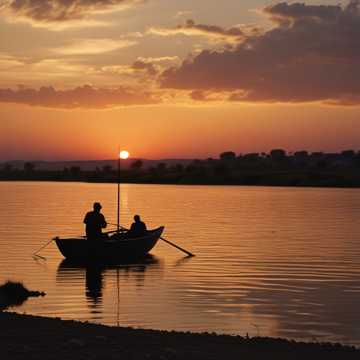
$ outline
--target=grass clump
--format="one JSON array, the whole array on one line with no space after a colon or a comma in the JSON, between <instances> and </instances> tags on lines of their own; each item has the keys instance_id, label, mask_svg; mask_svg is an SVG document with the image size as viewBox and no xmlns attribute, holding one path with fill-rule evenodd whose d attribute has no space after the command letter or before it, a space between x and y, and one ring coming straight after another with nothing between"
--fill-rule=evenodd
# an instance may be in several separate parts
<instances>
[{"instance_id":1,"label":"grass clump","mask_svg":"<svg viewBox=\"0 0 360 360\"><path fill-rule=\"evenodd\" d=\"M22 283L18 282L7 281L7 282L0 286L0 311L6 310L8 308L14 306L19 306L23 304L29 297L34 297L45 296L44 292L35 291L31 291L26 288Z\"/></svg>"}]
</instances>

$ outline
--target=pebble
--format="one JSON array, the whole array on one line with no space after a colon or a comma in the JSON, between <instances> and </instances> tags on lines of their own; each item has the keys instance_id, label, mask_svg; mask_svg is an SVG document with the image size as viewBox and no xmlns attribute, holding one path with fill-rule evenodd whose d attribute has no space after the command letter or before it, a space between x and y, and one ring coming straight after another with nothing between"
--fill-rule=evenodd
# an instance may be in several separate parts
<instances>
[{"instance_id":1,"label":"pebble","mask_svg":"<svg viewBox=\"0 0 360 360\"><path fill-rule=\"evenodd\" d=\"M71 339L69 342L70 345L74 345L80 347L84 347L86 345L85 342L79 339Z\"/></svg>"}]
</instances>

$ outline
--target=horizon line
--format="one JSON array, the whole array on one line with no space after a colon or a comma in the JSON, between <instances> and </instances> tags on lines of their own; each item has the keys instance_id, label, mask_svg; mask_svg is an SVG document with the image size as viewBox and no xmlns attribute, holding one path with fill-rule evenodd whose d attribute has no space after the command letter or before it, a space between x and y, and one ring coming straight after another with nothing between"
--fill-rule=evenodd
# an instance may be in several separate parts
<instances>
[{"instance_id":1,"label":"horizon line","mask_svg":"<svg viewBox=\"0 0 360 360\"><path fill-rule=\"evenodd\" d=\"M122 162L129 162L133 160L152 161L163 161L176 160L180 161L195 160L219 159L222 153L230 152L234 152L237 157L241 155L257 154L261 155L263 154L270 155L271 151L276 150L281 150L285 151L286 156L292 155L298 152L306 152L310 155L320 153L325 154L337 154L341 155L343 152L350 151L354 151L355 154L360 154L360 149L356 149L358 150L348 148L343 150L338 150L337 152L331 151L324 151L318 150L314 151L304 150L288 151L284 149L279 148L275 148L267 152L266 151L252 152L241 152L237 153L234 151L229 150L220 152L217 156L187 157L168 157L153 159L155 158L132 157L128 159L121 159ZM51 160L39 159L6 159L0 160L0 163L13 162L35 162L37 163L42 162L46 163L67 162L92 162L113 161L117 161L117 158L108 158L106 159L55 159Z\"/></svg>"}]
</instances>

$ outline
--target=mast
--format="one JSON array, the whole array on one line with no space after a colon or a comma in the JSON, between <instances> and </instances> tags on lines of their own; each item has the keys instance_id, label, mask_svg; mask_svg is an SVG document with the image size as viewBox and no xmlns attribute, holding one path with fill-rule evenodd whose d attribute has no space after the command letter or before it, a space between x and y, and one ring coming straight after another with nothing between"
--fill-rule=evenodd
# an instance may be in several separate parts
<instances>
[{"instance_id":1,"label":"mast","mask_svg":"<svg viewBox=\"0 0 360 360\"><path fill-rule=\"evenodd\" d=\"M117 194L117 230L119 233L120 227L120 156L118 156L118 174L117 181L118 185Z\"/></svg>"},{"instance_id":2,"label":"mast","mask_svg":"<svg viewBox=\"0 0 360 360\"><path fill-rule=\"evenodd\" d=\"M124 150L122 151L121 152L119 147L118 162L118 171L117 182L118 186L117 203L117 231L119 232L121 227L120 226L120 174L120 165L121 159L125 160L129 158L129 152Z\"/></svg>"}]
</instances>

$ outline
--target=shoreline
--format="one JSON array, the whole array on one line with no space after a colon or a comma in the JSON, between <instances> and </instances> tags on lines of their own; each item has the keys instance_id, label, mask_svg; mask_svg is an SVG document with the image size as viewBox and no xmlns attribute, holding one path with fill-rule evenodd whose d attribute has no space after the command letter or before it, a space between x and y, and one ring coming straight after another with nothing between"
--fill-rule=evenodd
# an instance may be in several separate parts
<instances>
[{"instance_id":1,"label":"shoreline","mask_svg":"<svg viewBox=\"0 0 360 360\"><path fill-rule=\"evenodd\" d=\"M283 184L251 184L229 183L213 183L209 182L197 183L187 183L165 182L137 182L126 181L119 183L122 185L153 185L176 186L185 186L183 187L192 186L205 187L209 186L214 187L239 187L262 188L283 188L324 189L360 189L360 185L324 185L311 184L307 185ZM0 183L18 183L22 182L27 183L35 182L44 183L63 183L67 184L71 183L94 184L117 184L116 182L110 181L91 181L70 179L68 180L63 180L55 179L57 180L41 179L0 179Z\"/></svg>"},{"instance_id":2,"label":"shoreline","mask_svg":"<svg viewBox=\"0 0 360 360\"><path fill-rule=\"evenodd\" d=\"M285 359L303 359L310 356L328 360L335 359L360 359L360 348L336 343L306 343L283 339L259 337L247 337L201 333L149 330L120 327L113 327L56 318L51 318L17 314L12 312L0 312L0 355L2 360L14 360L28 358L39 358L59 360L100 359L148 359L169 360L184 359L188 360L197 359L250 359L254 360L267 358L280 360Z\"/></svg>"}]
</instances>

